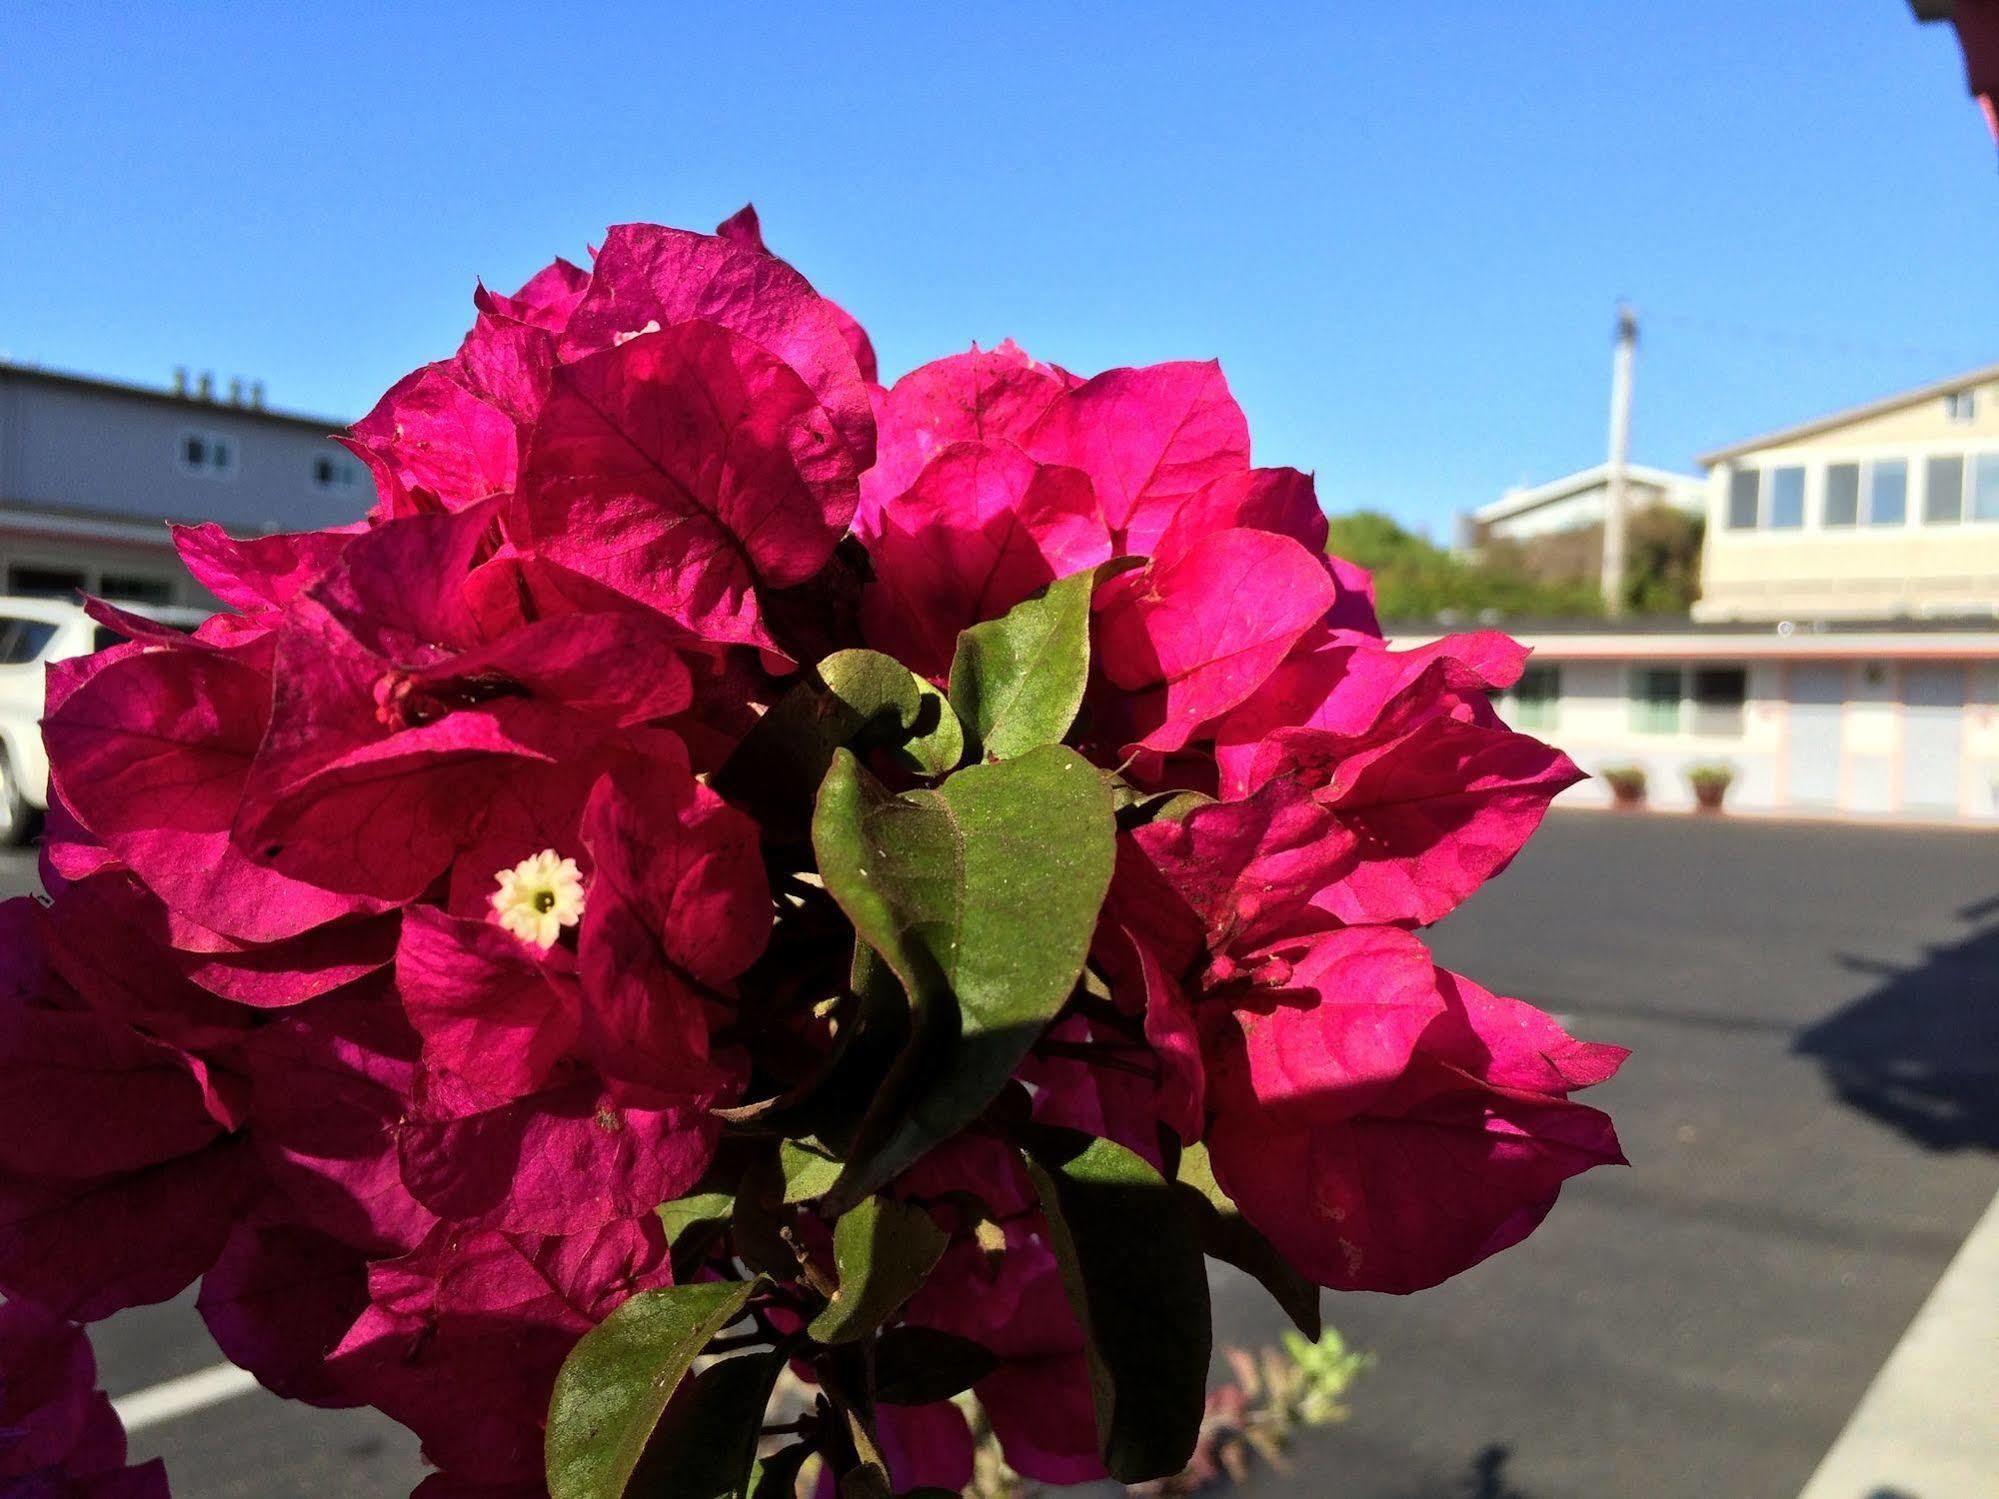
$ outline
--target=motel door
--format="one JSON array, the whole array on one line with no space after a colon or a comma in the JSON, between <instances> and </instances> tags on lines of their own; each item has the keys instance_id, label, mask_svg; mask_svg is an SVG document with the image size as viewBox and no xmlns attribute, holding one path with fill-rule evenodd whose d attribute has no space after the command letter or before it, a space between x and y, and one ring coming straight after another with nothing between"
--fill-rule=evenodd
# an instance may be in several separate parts
<instances>
[{"instance_id":1,"label":"motel door","mask_svg":"<svg viewBox=\"0 0 1999 1499\"><path fill-rule=\"evenodd\" d=\"M1901 784L1903 809L1911 812L1953 814L1959 810L1965 673L1960 665L1911 665L1904 667L1902 678L1902 720Z\"/></svg>"},{"instance_id":2,"label":"motel door","mask_svg":"<svg viewBox=\"0 0 1999 1499\"><path fill-rule=\"evenodd\" d=\"M1834 809L1839 804L1843 711L1847 693L1846 668L1843 664L1801 663L1789 667L1787 692L1788 712L1786 763L1788 806L1804 809Z\"/></svg>"}]
</instances>

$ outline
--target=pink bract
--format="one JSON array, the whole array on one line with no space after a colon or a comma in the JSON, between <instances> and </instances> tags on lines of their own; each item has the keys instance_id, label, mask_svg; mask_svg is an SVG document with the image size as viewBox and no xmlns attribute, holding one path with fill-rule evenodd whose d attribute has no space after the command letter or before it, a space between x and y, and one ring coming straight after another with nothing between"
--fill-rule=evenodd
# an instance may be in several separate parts
<instances>
[{"instance_id":1,"label":"pink bract","mask_svg":"<svg viewBox=\"0 0 1999 1499\"><path fill-rule=\"evenodd\" d=\"M188 636L98 601L91 616L123 642L49 670L44 731L53 769L39 899L0 908L0 1490L160 1499L158 1467L129 1468L75 1321L173 1297L199 1281L198 1307L224 1354L290 1399L378 1408L417 1431L433 1464L424 1499L534 1499L557 1374L579 1341L639 1291L752 1274L756 1336L806 1328L839 1261L820 1155L916 1142L869 1184L947 1236L931 1276L886 1322L972 1340L993 1356L971 1391L1015 1470L1050 1484L1103 1478L1090 1319L1078 1314L1060 1204L1040 1199L1021 1150L1068 1132L1115 1143L1119 1169L1170 1174L1203 1146L1248 1235L1323 1287L1411 1292L1454 1274L1530 1232L1570 1177L1622 1158L1610 1120L1571 1095L1611 1078L1625 1055L1435 965L1418 934L1506 867L1578 770L1560 751L1505 726L1490 699L1519 678L1526 651L1492 630L1397 647L1382 638L1366 571L1328 555L1311 475L1252 464L1248 424L1213 361L1071 373L1008 342L928 362L882 387L866 332L767 245L749 207L708 235L636 223L612 227L588 266L557 259L509 295L479 287L463 341L395 384L344 439L376 478L373 510L325 530L234 538L212 523L175 531L184 564L228 608ZM963 655L969 671L1013 672L981 709L1049 718L1038 755L1098 785L1102 816L1075 834L1115 873L1034 1025L966 1030L957 946L900 956L933 983L911 1007L868 950L970 938L944 920L874 919L812 835L830 760L869 794L858 880L907 885L954 918L978 879L938 850L963 833L1021 845L1009 818L961 822L946 775L1006 776L1006 763L936 767L953 743L995 745L954 672L964 634L1083 574L1090 609L1026 608ZM954 1403L881 1407L874 1435L897 1490L962 1487L973 1469L971 1426ZM974 1045L1004 1059L969 1113L927 1094ZM816 668L837 650L865 663L856 701L836 700ZM841 1370L809 1341L784 1347L832 1395ZM1040 846L1008 849L1009 892L1041 879ZM655 1211L699 1192L706 1216Z\"/></svg>"}]
</instances>

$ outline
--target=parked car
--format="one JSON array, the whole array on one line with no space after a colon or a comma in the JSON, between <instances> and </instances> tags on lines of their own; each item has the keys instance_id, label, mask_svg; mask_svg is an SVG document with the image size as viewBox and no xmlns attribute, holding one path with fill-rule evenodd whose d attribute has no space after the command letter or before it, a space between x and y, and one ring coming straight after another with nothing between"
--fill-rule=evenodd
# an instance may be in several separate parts
<instances>
[{"instance_id":1,"label":"parked car","mask_svg":"<svg viewBox=\"0 0 1999 1499\"><path fill-rule=\"evenodd\" d=\"M43 711L45 667L50 663L89 654L125 638L92 618L78 605L65 600L0 596L0 846L24 840L35 817L47 808L48 764L39 726ZM180 630L191 631L207 617L207 610L120 602L118 607Z\"/></svg>"}]
</instances>

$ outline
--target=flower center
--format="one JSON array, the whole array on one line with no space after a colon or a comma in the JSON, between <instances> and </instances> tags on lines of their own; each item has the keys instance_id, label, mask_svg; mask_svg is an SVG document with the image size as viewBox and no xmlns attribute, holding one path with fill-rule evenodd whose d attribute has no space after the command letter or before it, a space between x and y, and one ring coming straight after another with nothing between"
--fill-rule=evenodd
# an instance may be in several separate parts
<instances>
[{"instance_id":1,"label":"flower center","mask_svg":"<svg viewBox=\"0 0 1999 1499\"><path fill-rule=\"evenodd\" d=\"M544 950L554 946L563 928L578 924L584 908L584 888L581 873L574 859L561 857L552 849L547 849L496 875L497 889L489 900L501 926L518 937Z\"/></svg>"}]
</instances>

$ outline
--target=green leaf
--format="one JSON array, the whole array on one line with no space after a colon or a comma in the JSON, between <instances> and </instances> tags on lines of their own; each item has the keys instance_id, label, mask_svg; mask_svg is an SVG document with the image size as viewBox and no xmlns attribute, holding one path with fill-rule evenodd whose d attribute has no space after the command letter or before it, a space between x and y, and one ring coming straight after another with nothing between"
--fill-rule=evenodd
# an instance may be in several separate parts
<instances>
[{"instance_id":1,"label":"green leaf","mask_svg":"<svg viewBox=\"0 0 1999 1499\"><path fill-rule=\"evenodd\" d=\"M957 766L963 758L965 746L961 723L945 695L892 657L872 650L852 649L832 653L818 664L817 673L832 698L846 711L830 716L851 718L857 727L839 743L887 744L898 762L921 775L942 776Z\"/></svg>"},{"instance_id":2,"label":"green leaf","mask_svg":"<svg viewBox=\"0 0 1999 1499\"><path fill-rule=\"evenodd\" d=\"M1056 582L999 618L975 625L960 634L949 677L950 701L962 721L976 757L1010 759L1036 747L1061 742L1081 705L1088 679L1090 600L1098 575L1094 567Z\"/></svg>"},{"instance_id":3,"label":"green leaf","mask_svg":"<svg viewBox=\"0 0 1999 1499\"><path fill-rule=\"evenodd\" d=\"M1206 1272L1198 1241L1168 1182L1137 1154L1118 1144L1064 1130L1039 1129L1029 1135L1029 1167L1045 1210L1066 1291L1085 1333L1102 1459L1113 1477L1128 1484L1169 1477L1185 1469L1199 1435L1211 1347L1211 1316Z\"/></svg>"},{"instance_id":4,"label":"green leaf","mask_svg":"<svg viewBox=\"0 0 1999 1499\"><path fill-rule=\"evenodd\" d=\"M790 1205L821 1197L838 1179L843 1163L809 1142L786 1139L780 1144L779 1163L784 1179L783 1202Z\"/></svg>"},{"instance_id":5,"label":"green leaf","mask_svg":"<svg viewBox=\"0 0 1999 1499\"><path fill-rule=\"evenodd\" d=\"M761 1426L776 1378L785 1364L785 1355L774 1350L723 1359L693 1376L680 1396L669 1404L626 1490L635 1499L746 1499L751 1491Z\"/></svg>"},{"instance_id":6,"label":"green leaf","mask_svg":"<svg viewBox=\"0 0 1999 1499\"><path fill-rule=\"evenodd\" d=\"M1178 1166L1177 1193L1190 1216L1205 1253L1251 1275L1264 1286L1305 1337L1315 1340L1321 1336L1320 1289L1290 1266L1264 1236L1244 1219L1234 1203L1217 1184L1205 1144L1196 1143L1183 1149Z\"/></svg>"},{"instance_id":7,"label":"green leaf","mask_svg":"<svg viewBox=\"0 0 1999 1499\"><path fill-rule=\"evenodd\" d=\"M795 1499L798 1476L806 1460L817 1450L811 1441L799 1441L757 1460L752 1470L749 1499Z\"/></svg>"},{"instance_id":8,"label":"green leaf","mask_svg":"<svg viewBox=\"0 0 1999 1499\"><path fill-rule=\"evenodd\" d=\"M717 791L771 823L795 821L821 783L835 750L845 745L861 750L883 745L904 768L926 776L942 776L963 760L964 730L946 697L889 655L854 648L830 654L756 722L713 779Z\"/></svg>"},{"instance_id":9,"label":"green leaf","mask_svg":"<svg viewBox=\"0 0 1999 1499\"><path fill-rule=\"evenodd\" d=\"M718 1331L739 1316L759 1283L727 1282L665 1287L633 1296L578 1342L559 1371L551 1401L546 1438L546 1470L551 1499L621 1499L674 1391L699 1352Z\"/></svg>"},{"instance_id":10,"label":"green leaf","mask_svg":"<svg viewBox=\"0 0 1999 1499\"><path fill-rule=\"evenodd\" d=\"M678 1240L688 1230L704 1223L727 1222L734 1197L727 1191L702 1191L660 1205L656 1210L670 1243Z\"/></svg>"},{"instance_id":11,"label":"green leaf","mask_svg":"<svg viewBox=\"0 0 1999 1499\"><path fill-rule=\"evenodd\" d=\"M999 1366L997 1356L978 1342L929 1327L906 1324L885 1331L875 1347L876 1398L881 1405L921 1406L948 1399L968 1389Z\"/></svg>"},{"instance_id":12,"label":"green leaf","mask_svg":"<svg viewBox=\"0 0 1999 1499\"><path fill-rule=\"evenodd\" d=\"M857 931L900 981L916 1013L912 1046L925 1048L924 1066L903 1068L907 1094L864 1123L827 1210L841 1212L874 1192L933 1145L973 1121L999 1093L1021 1058L1066 1001L1082 968L1115 860L1112 807L1102 775L1077 753L1061 746L1043 746L1015 759L961 770L935 789L891 795L845 749L836 752L817 801L812 837L822 879Z\"/></svg>"},{"instance_id":13,"label":"green leaf","mask_svg":"<svg viewBox=\"0 0 1999 1499\"><path fill-rule=\"evenodd\" d=\"M808 1328L811 1338L828 1345L849 1342L872 1332L920 1288L950 1242L924 1209L875 1195L841 1216L834 1226L834 1253L839 1283L837 1292Z\"/></svg>"},{"instance_id":14,"label":"green leaf","mask_svg":"<svg viewBox=\"0 0 1999 1499\"><path fill-rule=\"evenodd\" d=\"M727 1190L700 1191L659 1206L656 1211L661 1220L670 1246L675 1281L687 1280L728 1226L735 1195Z\"/></svg>"},{"instance_id":15,"label":"green leaf","mask_svg":"<svg viewBox=\"0 0 1999 1499\"><path fill-rule=\"evenodd\" d=\"M1155 822L1178 823L1200 808L1214 804L1215 798L1190 790L1172 790L1149 794L1138 793L1133 788L1123 787L1116 793L1118 825L1121 830L1129 830Z\"/></svg>"}]
</instances>

